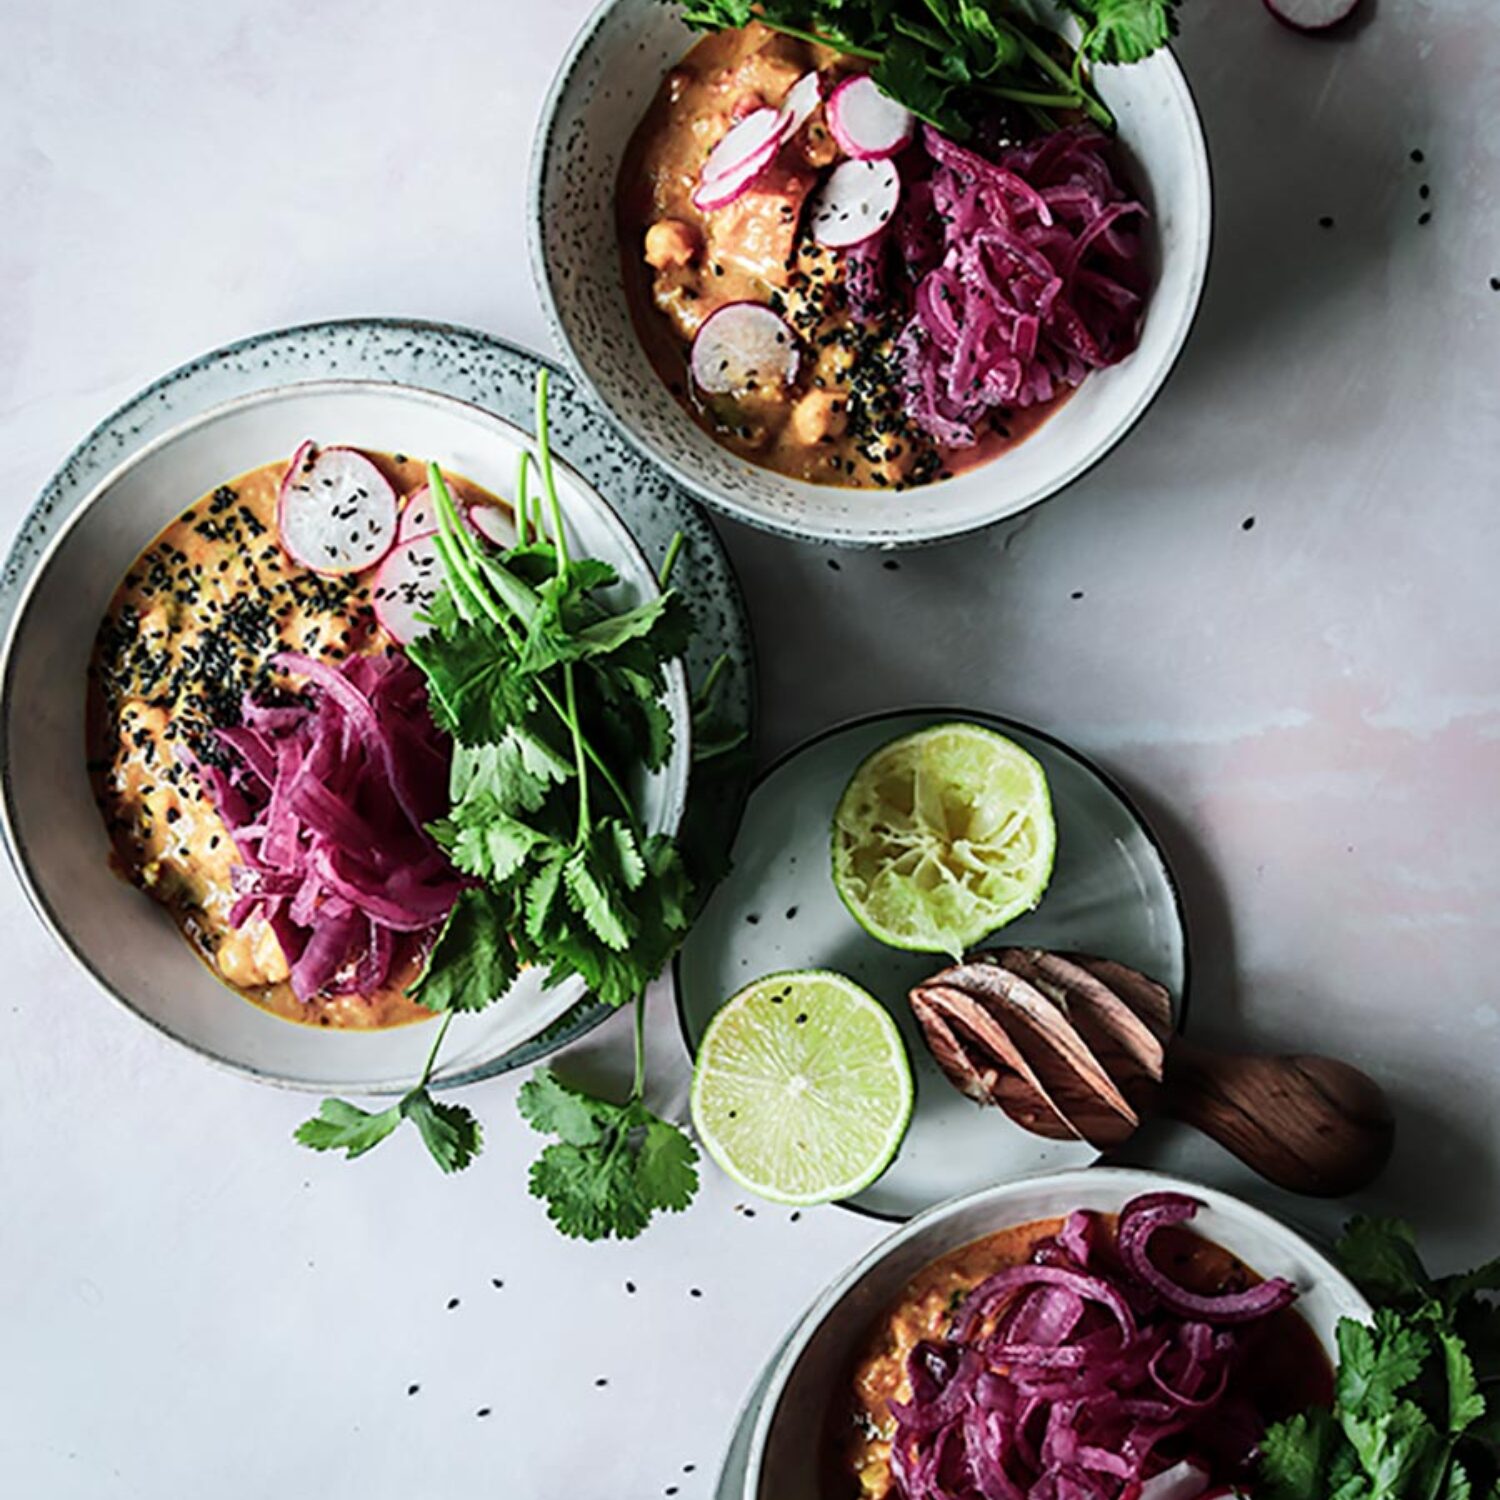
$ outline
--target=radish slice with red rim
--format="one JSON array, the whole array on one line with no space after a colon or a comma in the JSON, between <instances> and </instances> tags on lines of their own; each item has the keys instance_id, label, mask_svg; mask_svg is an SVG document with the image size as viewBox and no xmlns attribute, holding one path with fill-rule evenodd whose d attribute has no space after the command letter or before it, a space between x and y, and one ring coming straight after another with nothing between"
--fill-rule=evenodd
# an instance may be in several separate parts
<instances>
[{"instance_id":1,"label":"radish slice with red rim","mask_svg":"<svg viewBox=\"0 0 1500 1500\"><path fill-rule=\"evenodd\" d=\"M738 395L760 388L787 385L795 378L800 357L794 332L782 318L766 305L750 302L736 302L717 309L700 326L691 350L691 373L699 389L710 395Z\"/></svg>"},{"instance_id":2,"label":"radish slice with red rim","mask_svg":"<svg viewBox=\"0 0 1500 1500\"><path fill-rule=\"evenodd\" d=\"M1276 19L1294 30L1305 32L1318 32L1325 31L1345 20L1358 8L1361 0L1264 0L1266 7Z\"/></svg>"},{"instance_id":3,"label":"radish slice with red rim","mask_svg":"<svg viewBox=\"0 0 1500 1500\"><path fill-rule=\"evenodd\" d=\"M900 200L901 184L898 170L889 159L844 161L830 173L811 204L809 221L813 239L828 248L847 249L863 243L885 228L894 214Z\"/></svg>"},{"instance_id":4,"label":"radish slice with red rim","mask_svg":"<svg viewBox=\"0 0 1500 1500\"><path fill-rule=\"evenodd\" d=\"M790 139L806 123L822 100L822 87L818 72L811 71L798 80L787 92L780 110L783 125L782 140Z\"/></svg>"},{"instance_id":5,"label":"radish slice with red rim","mask_svg":"<svg viewBox=\"0 0 1500 1500\"><path fill-rule=\"evenodd\" d=\"M359 572L380 562L396 542L398 523L396 491L380 470L365 454L349 447L320 448L307 441L295 451L282 482L278 501L277 524L281 545L295 563L324 575L341 575Z\"/></svg>"},{"instance_id":6,"label":"radish slice with red rim","mask_svg":"<svg viewBox=\"0 0 1500 1500\"><path fill-rule=\"evenodd\" d=\"M884 93L869 75L862 74L847 79L836 88L830 98L827 111L829 127L840 147L851 157L858 159L875 159L892 156L909 144L915 131L915 117L911 112Z\"/></svg>"},{"instance_id":7,"label":"radish slice with red rim","mask_svg":"<svg viewBox=\"0 0 1500 1500\"><path fill-rule=\"evenodd\" d=\"M501 506L481 503L468 506L464 513L470 528L482 538L503 550L511 549L516 545L518 538L513 516L509 510Z\"/></svg>"},{"instance_id":8,"label":"radish slice with red rim","mask_svg":"<svg viewBox=\"0 0 1500 1500\"><path fill-rule=\"evenodd\" d=\"M371 588L371 600L376 619L397 644L406 645L430 628L418 617L426 614L444 582L444 571L437 551L435 531L399 543L388 555L374 576Z\"/></svg>"},{"instance_id":9,"label":"radish slice with red rim","mask_svg":"<svg viewBox=\"0 0 1500 1500\"><path fill-rule=\"evenodd\" d=\"M429 485L423 485L409 494L401 510L397 534L397 542L406 541L437 529L437 516Z\"/></svg>"},{"instance_id":10,"label":"radish slice with red rim","mask_svg":"<svg viewBox=\"0 0 1500 1500\"><path fill-rule=\"evenodd\" d=\"M754 111L732 127L710 152L700 173L700 183L707 185L738 173L749 162L756 159L769 150L773 154L786 139L788 121L782 111L767 106Z\"/></svg>"},{"instance_id":11,"label":"radish slice with red rim","mask_svg":"<svg viewBox=\"0 0 1500 1500\"><path fill-rule=\"evenodd\" d=\"M694 205L702 211L711 212L728 205L745 193L765 172L775 159L780 149L781 141L777 140L768 145L762 152L745 162L738 171L710 182L702 182L691 195Z\"/></svg>"}]
</instances>

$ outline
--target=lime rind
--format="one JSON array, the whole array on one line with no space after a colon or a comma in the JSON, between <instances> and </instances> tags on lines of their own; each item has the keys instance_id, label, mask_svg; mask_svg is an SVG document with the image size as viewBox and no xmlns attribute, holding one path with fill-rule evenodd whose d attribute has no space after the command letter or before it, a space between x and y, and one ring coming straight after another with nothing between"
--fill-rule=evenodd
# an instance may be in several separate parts
<instances>
[{"instance_id":1,"label":"lime rind","mask_svg":"<svg viewBox=\"0 0 1500 1500\"><path fill-rule=\"evenodd\" d=\"M790 1206L809 1206L854 1196L877 1180L897 1154L911 1117L915 1091L905 1046L894 1020L877 1000L845 977L823 970L768 975L735 994L717 1013L700 1043L691 1094L691 1111L698 1136L711 1157L735 1182L764 1199Z\"/></svg>"},{"instance_id":2,"label":"lime rind","mask_svg":"<svg viewBox=\"0 0 1500 1500\"><path fill-rule=\"evenodd\" d=\"M931 726L881 746L860 764L840 797L831 832L832 877L841 900L860 926L879 942L902 950L950 954L955 957L1037 905L1051 877L1056 851L1056 829L1046 775L1037 759L1005 736L979 725L959 722Z\"/></svg>"}]
</instances>

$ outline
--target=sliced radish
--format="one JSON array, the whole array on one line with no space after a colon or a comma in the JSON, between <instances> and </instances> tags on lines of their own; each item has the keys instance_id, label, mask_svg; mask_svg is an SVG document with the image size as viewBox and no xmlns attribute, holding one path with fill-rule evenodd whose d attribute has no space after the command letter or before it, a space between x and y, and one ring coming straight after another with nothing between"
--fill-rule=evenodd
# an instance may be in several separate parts
<instances>
[{"instance_id":1,"label":"sliced radish","mask_svg":"<svg viewBox=\"0 0 1500 1500\"><path fill-rule=\"evenodd\" d=\"M778 139L768 144L760 153L747 161L735 172L710 182L702 182L693 192L692 201L701 211L711 212L728 205L745 193L765 172L775 160L781 148L782 141Z\"/></svg>"},{"instance_id":2,"label":"sliced radish","mask_svg":"<svg viewBox=\"0 0 1500 1500\"><path fill-rule=\"evenodd\" d=\"M1361 0L1264 0L1266 7L1277 20L1293 29L1304 32L1323 32L1347 19L1359 6Z\"/></svg>"},{"instance_id":3,"label":"sliced radish","mask_svg":"<svg viewBox=\"0 0 1500 1500\"><path fill-rule=\"evenodd\" d=\"M429 486L423 485L408 496L400 514L397 536L398 543L437 530L436 510Z\"/></svg>"},{"instance_id":4,"label":"sliced radish","mask_svg":"<svg viewBox=\"0 0 1500 1500\"><path fill-rule=\"evenodd\" d=\"M758 158L768 150L773 154L788 136L787 121L782 111L768 107L763 107L754 111L729 130L708 155L700 174L700 182L706 185L738 173L747 163Z\"/></svg>"},{"instance_id":5,"label":"sliced radish","mask_svg":"<svg viewBox=\"0 0 1500 1500\"><path fill-rule=\"evenodd\" d=\"M868 74L849 77L835 89L829 100L827 115L829 126L840 147L850 156L857 159L877 159L892 156L909 144L915 131L915 118L911 112L884 93Z\"/></svg>"},{"instance_id":6,"label":"sliced radish","mask_svg":"<svg viewBox=\"0 0 1500 1500\"><path fill-rule=\"evenodd\" d=\"M482 503L469 505L464 513L471 530L501 549L514 548L518 539L513 517L510 511L502 506Z\"/></svg>"},{"instance_id":7,"label":"sliced radish","mask_svg":"<svg viewBox=\"0 0 1500 1500\"><path fill-rule=\"evenodd\" d=\"M374 576L371 589L371 599L376 619L397 644L404 645L425 633L428 627L417 617L426 613L442 585L444 576L436 545L435 533L430 532L398 544L388 555Z\"/></svg>"},{"instance_id":8,"label":"sliced radish","mask_svg":"<svg viewBox=\"0 0 1500 1500\"><path fill-rule=\"evenodd\" d=\"M397 539L397 498L394 488L371 460L355 449L344 447L319 448L306 441L295 451L282 482L278 503L278 531L281 544L295 563L321 574L340 575L362 571L383 559Z\"/></svg>"},{"instance_id":9,"label":"sliced radish","mask_svg":"<svg viewBox=\"0 0 1500 1500\"><path fill-rule=\"evenodd\" d=\"M818 73L814 70L804 75L788 90L780 110L783 128L782 140L790 139L805 124L822 100L822 87Z\"/></svg>"},{"instance_id":10,"label":"sliced radish","mask_svg":"<svg viewBox=\"0 0 1500 1500\"><path fill-rule=\"evenodd\" d=\"M810 222L813 239L828 248L845 249L861 244L883 229L894 215L900 199L901 183L898 170L889 159L845 161L829 174L810 206Z\"/></svg>"},{"instance_id":11,"label":"sliced radish","mask_svg":"<svg viewBox=\"0 0 1500 1500\"><path fill-rule=\"evenodd\" d=\"M691 350L691 371L698 388L710 395L740 394L757 387L771 387L791 383L800 362L796 338L790 326L768 306L751 302L735 302L717 309L700 326Z\"/></svg>"},{"instance_id":12,"label":"sliced radish","mask_svg":"<svg viewBox=\"0 0 1500 1500\"><path fill-rule=\"evenodd\" d=\"M1139 1500L1201 1500L1209 1483L1210 1476L1191 1461L1183 1461L1145 1481L1141 1486Z\"/></svg>"}]
</instances>

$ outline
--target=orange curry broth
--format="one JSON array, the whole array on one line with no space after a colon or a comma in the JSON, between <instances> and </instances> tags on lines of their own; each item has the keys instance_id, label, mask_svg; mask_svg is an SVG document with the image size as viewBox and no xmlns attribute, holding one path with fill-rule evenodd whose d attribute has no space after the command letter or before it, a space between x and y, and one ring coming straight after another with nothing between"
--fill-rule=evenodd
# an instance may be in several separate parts
<instances>
[{"instance_id":1,"label":"orange curry broth","mask_svg":"<svg viewBox=\"0 0 1500 1500\"><path fill-rule=\"evenodd\" d=\"M904 411L891 371L899 320L892 319L866 329L851 316L842 298L843 255L816 245L800 228L805 201L839 153L820 108L756 183L730 205L706 214L691 202L703 161L737 118L762 105L779 106L792 85L813 67L823 74L825 97L839 77L864 66L830 48L808 44L755 24L706 36L669 73L627 147L617 188L617 222L628 301L638 335L657 373L696 422L722 445L755 463L800 480L865 488L900 488L981 465L1025 439L1060 406L1067 393L1044 405L1000 414L971 449L943 449L918 432ZM740 300L772 305L796 327L806 348L793 386L766 386L731 397L707 396L696 389L689 375L690 349L698 328L714 309Z\"/></svg>"},{"instance_id":2,"label":"orange curry broth","mask_svg":"<svg viewBox=\"0 0 1500 1500\"><path fill-rule=\"evenodd\" d=\"M343 1029L383 1029L431 1017L404 993L423 956L407 939L385 987L368 997L343 993L299 1001L288 982L288 966L275 935L259 916L236 930L229 922L236 848L180 751L212 743L213 728L238 722L242 696L287 698L288 682L269 663L283 649L331 661L396 648L375 620L369 596L373 569L349 576L321 576L292 562L278 542L275 527L277 498L287 459L252 470L204 496L162 531L129 568L101 623L89 669L87 751L92 786L109 834L113 869L164 906L192 947L222 981L271 1014L302 1024ZM425 483L425 465L414 458L368 453L403 499ZM450 473L446 481L460 502L498 504L494 496Z\"/></svg>"},{"instance_id":3,"label":"orange curry broth","mask_svg":"<svg viewBox=\"0 0 1500 1500\"><path fill-rule=\"evenodd\" d=\"M1064 1220L1052 1218L1009 1228L968 1244L928 1265L908 1283L899 1300L877 1321L852 1367L850 1387L830 1409L826 1452L829 1481L826 1500L895 1500L898 1494L888 1461L894 1425L888 1402L910 1400L907 1359L918 1342L945 1338L958 1306L969 1291L997 1271L1027 1262L1038 1242L1059 1232ZM1271 1423L1315 1405L1332 1403L1333 1371L1318 1338L1294 1306L1241 1329L1254 1343L1232 1388L1247 1396ZM1264 1279L1227 1250L1181 1226L1165 1226L1152 1237L1152 1259L1191 1291L1219 1296L1244 1289ZM1115 1216L1104 1216L1112 1231Z\"/></svg>"}]
</instances>

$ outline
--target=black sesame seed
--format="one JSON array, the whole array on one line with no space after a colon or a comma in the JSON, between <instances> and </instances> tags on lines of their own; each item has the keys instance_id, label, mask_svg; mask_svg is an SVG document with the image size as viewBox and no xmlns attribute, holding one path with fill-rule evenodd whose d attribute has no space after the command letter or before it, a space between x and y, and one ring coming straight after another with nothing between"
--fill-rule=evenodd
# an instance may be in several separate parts
<instances>
[{"instance_id":1,"label":"black sesame seed","mask_svg":"<svg viewBox=\"0 0 1500 1500\"><path fill-rule=\"evenodd\" d=\"M1249 531L1253 529L1256 523L1256 519L1253 515L1245 518L1242 524L1242 530Z\"/></svg>"},{"instance_id":2,"label":"black sesame seed","mask_svg":"<svg viewBox=\"0 0 1500 1500\"><path fill-rule=\"evenodd\" d=\"M1417 221L1418 225L1426 225L1432 220L1432 213L1429 211L1425 211L1418 216Z\"/></svg>"},{"instance_id":3,"label":"black sesame seed","mask_svg":"<svg viewBox=\"0 0 1500 1500\"><path fill-rule=\"evenodd\" d=\"M447 1310L455 1310L460 1304L460 1299L456 1296L449 1299L446 1305Z\"/></svg>"},{"instance_id":4,"label":"black sesame seed","mask_svg":"<svg viewBox=\"0 0 1500 1500\"><path fill-rule=\"evenodd\" d=\"M1333 229L1335 221L1332 216L1323 216L1318 220L1320 227L1326 229Z\"/></svg>"}]
</instances>

